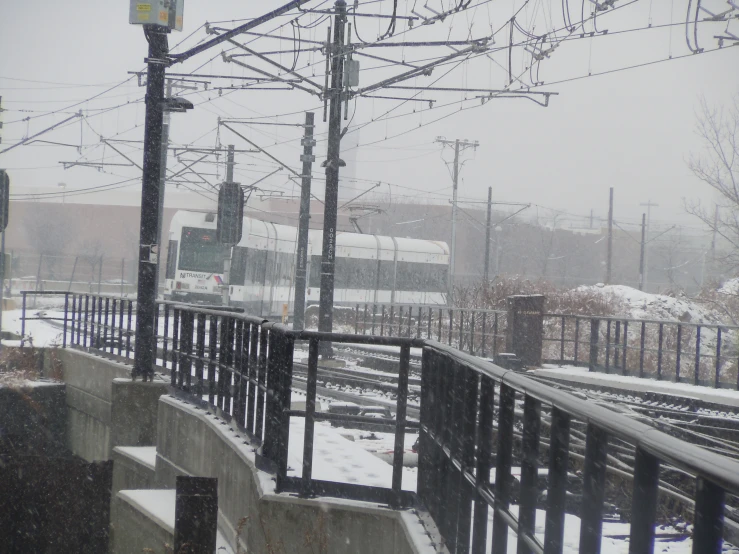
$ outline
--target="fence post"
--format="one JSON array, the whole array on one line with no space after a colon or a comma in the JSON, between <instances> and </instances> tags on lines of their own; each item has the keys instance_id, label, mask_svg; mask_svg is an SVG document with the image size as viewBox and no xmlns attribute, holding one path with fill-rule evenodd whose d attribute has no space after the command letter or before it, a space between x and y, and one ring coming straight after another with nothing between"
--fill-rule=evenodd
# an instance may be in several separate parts
<instances>
[{"instance_id":1,"label":"fence post","mask_svg":"<svg viewBox=\"0 0 739 554\"><path fill-rule=\"evenodd\" d=\"M175 526L174 533L174 552L203 553L216 551L218 507L218 478L176 476L176 483Z\"/></svg>"},{"instance_id":2,"label":"fence post","mask_svg":"<svg viewBox=\"0 0 739 554\"><path fill-rule=\"evenodd\" d=\"M598 362L598 351L599 329L600 320L595 318L591 318L590 327L590 346L589 367L589 371L594 372L596 369Z\"/></svg>"},{"instance_id":3,"label":"fence post","mask_svg":"<svg viewBox=\"0 0 739 554\"><path fill-rule=\"evenodd\" d=\"M103 255L101 255L99 260L98 277L98 290L97 292L99 296L101 293L102 270L103 262Z\"/></svg>"},{"instance_id":4,"label":"fence post","mask_svg":"<svg viewBox=\"0 0 739 554\"><path fill-rule=\"evenodd\" d=\"M524 366L532 366L536 367L541 365L543 344L543 314L545 297L541 295L517 295L507 297L508 321L506 337L506 348L508 352L514 353L521 361Z\"/></svg>"}]
</instances>

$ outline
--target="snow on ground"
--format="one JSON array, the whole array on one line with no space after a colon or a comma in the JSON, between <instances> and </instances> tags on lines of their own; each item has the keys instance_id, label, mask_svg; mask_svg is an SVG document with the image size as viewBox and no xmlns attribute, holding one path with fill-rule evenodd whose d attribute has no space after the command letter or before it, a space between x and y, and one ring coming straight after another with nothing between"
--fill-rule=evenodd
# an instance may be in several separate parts
<instances>
[{"instance_id":1,"label":"snow on ground","mask_svg":"<svg viewBox=\"0 0 739 554\"><path fill-rule=\"evenodd\" d=\"M621 317L640 319L667 320L680 320L686 322L708 324L719 324L723 323L720 313L715 310L702 306L684 295L678 297L644 292L634 288L622 285L600 285L578 287L576 291L595 293L617 299L617 315Z\"/></svg>"},{"instance_id":2,"label":"snow on ground","mask_svg":"<svg viewBox=\"0 0 739 554\"><path fill-rule=\"evenodd\" d=\"M739 296L739 277L735 277L724 282L717 290L720 294L732 295Z\"/></svg>"},{"instance_id":3,"label":"snow on ground","mask_svg":"<svg viewBox=\"0 0 739 554\"><path fill-rule=\"evenodd\" d=\"M629 550L629 541L630 527L628 523L607 521L603 523L601 547L601 554L627 554ZM692 540L688 537L677 534L673 528L658 529L657 534L671 536L661 537L655 541L654 554L692 554ZM579 554L580 518L566 513L563 546L563 554ZM546 512L542 510L536 510L535 535L543 544ZM517 541L514 531L509 531L508 546L507 550L508 554L515 554ZM488 545L492 537L492 516L489 516L488 535ZM511 506L511 511L514 515L518 516L518 506ZM723 551L738 554L739 550L732 550Z\"/></svg>"},{"instance_id":4,"label":"snow on ground","mask_svg":"<svg viewBox=\"0 0 739 554\"><path fill-rule=\"evenodd\" d=\"M391 465L380 459L359 445L342 436L339 429L331 427L330 422L316 422L315 427L312 477L315 479L388 488L391 487L393 469ZM290 421L290 436L288 454L288 476L302 476L303 444L305 424L304 418L292 417ZM417 472L415 468L403 467L402 489L416 491Z\"/></svg>"},{"instance_id":5,"label":"snow on ground","mask_svg":"<svg viewBox=\"0 0 739 554\"><path fill-rule=\"evenodd\" d=\"M574 366L560 366L552 364L544 364L541 369L533 370L528 373L535 375L591 384L595 384L627 390L642 392L656 392L670 395L739 407L739 391L728 389L718 389L697 385L629 376L624 376L616 374L606 374L598 372L589 372L588 367Z\"/></svg>"},{"instance_id":6,"label":"snow on ground","mask_svg":"<svg viewBox=\"0 0 739 554\"><path fill-rule=\"evenodd\" d=\"M54 327L48 322L40 320L27 320L25 328L26 337L29 338L33 345L37 347L43 347L57 345L61 345L62 341L62 330ZM2 330L14 333L20 336L22 327L22 309L8 310L3 312ZM40 312L44 313L43 317L64 318L64 311L38 310L27 310L27 317L40 317ZM7 345L15 345L15 342L3 341Z\"/></svg>"}]
</instances>

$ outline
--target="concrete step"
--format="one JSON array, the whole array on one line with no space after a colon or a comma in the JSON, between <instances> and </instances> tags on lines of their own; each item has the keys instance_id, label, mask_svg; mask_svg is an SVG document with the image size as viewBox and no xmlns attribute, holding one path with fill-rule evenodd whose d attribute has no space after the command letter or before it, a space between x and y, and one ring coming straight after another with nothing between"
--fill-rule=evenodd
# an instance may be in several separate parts
<instances>
[{"instance_id":1,"label":"concrete step","mask_svg":"<svg viewBox=\"0 0 739 554\"><path fill-rule=\"evenodd\" d=\"M149 489L154 487L155 475L156 447L128 447L118 446L113 449L112 458L114 462L112 493L113 498L120 490L129 489Z\"/></svg>"}]
</instances>

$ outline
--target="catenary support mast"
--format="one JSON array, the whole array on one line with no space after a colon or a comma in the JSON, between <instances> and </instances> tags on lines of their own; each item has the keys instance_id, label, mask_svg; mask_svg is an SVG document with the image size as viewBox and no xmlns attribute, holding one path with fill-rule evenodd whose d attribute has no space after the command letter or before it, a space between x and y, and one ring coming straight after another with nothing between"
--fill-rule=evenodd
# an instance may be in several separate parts
<instances>
[{"instance_id":1,"label":"catenary support mast","mask_svg":"<svg viewBox=\"0 0 739 554\"><path fill-rule=\"evenodd\" d=\"M310 212L312 162L316 160L312 150L317 142L313 139L314 131L314 112L305 112L305 129L302 141L303 151L301 158L303 162L301 180L301 194L298 235L298 251L296 267L293 328L297 330L304 328L304 321L307 279L307 259Z\"/></svg>"},{"instance_id":2,"label":"catenary support mast","mask_svg":"<svg viewBox=\"0 0 739 554\"><path fill-rule=\"evenodd\" d=\"M321 270L319 317L319 331L332 332L334 288L335 254L339 177L339 169L344 163L340 158L340 151L343 77L344 39L346 20L346 1L336 0L335 9L333 41L328 53L331 61L331 85L327 94L330 99L329 106L329 119L327 159L324 163L326 178ZM322 357L332 357L332 348L329 342L321 341Z\"/></svg>"},{"instance_id":3,"label":"catenary support mast","mask_svg":"<svg viewBox=\"0 0 739 554\"><path fill-rule=\"evenodd\" d=\"M156 331L154 327L157 306L156 301L157 288L156 277L156 268L158 261L159 246L157 242L160 188L161 178L161 151L166 57L168 50L167 31L148 26L145 30L149 43L146 101L142 195L141 200L140 236L138 271L135 357L132 375L134 379L139 376L144 380L151 380L154 372L156 345Z\"/></svg>"}]
</instances>

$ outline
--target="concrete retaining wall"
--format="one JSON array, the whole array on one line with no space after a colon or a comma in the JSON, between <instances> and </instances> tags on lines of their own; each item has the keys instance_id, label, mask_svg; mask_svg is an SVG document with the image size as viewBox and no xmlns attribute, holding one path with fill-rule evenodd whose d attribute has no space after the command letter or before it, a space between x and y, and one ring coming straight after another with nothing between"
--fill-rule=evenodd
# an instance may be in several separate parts
<instances>
[{"instance_id":1,"label":"concrete retaining wall","mask_svg":"<svg viewBox=\"0 0 739 554\"><path fill-rule=\"evenodd\" d=\"M143 382L130 381L131 366L77 349L43 349L43 366L45 374L58 373L66 384L66 437L69 450L88 461L109 460L114 446L154 446L156 442L156 429L158 397L167 392L167 385L165 381Z\"/></svg>"},{"instance_id":2,"label":"concrete retaining wall","mask_svg":"<svg viewBox=\"0 0 739 554\"><path fill-rule=\"evenodd\" d=\"M231 545L236 546L237 535L246 552L263 552L299 554L319 552L348 554L442 552L430 544L420 519L411 511L395 511L374 504L326 498L308 500L285 494L275 494L272 476L256 468L254 448L224 421L192 405L169 396L161 396L159 406L156 475L157 487L174 488L177 474L219 478L219 526Z\"/></svg>"}]
</instances>

